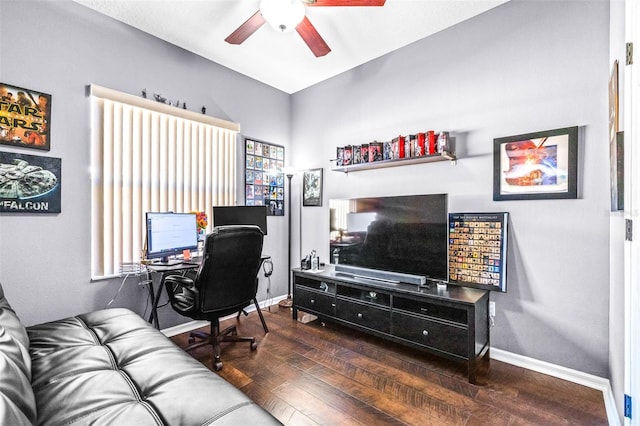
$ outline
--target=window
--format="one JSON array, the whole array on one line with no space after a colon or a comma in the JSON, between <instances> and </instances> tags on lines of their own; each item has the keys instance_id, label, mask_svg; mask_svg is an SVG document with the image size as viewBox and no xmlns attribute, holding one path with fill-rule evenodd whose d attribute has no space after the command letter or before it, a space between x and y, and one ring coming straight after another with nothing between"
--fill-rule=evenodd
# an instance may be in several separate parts
<instances>
[{"instance_id":1,"label":"window","mask_svg":"<svg viewBox=\"0 0 640 426\"><path fill-rule=\"evenodd\" d=\"M236 138L239 128L237 124L184 110L134 96L91 85L90 94L92 113L91 186L91 239L92 279L117 275L122 262L138 262L143 254L145 227L144 216L147 211L170 211L177 212L206 211L210 216L212 205L234 205L236 196Z\"/></svg>"}]
</instances>

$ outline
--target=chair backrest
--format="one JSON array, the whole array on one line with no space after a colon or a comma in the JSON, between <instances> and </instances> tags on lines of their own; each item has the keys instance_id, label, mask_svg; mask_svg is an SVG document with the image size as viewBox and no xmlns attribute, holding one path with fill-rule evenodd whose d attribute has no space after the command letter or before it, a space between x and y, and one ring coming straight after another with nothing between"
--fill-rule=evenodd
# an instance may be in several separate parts
<instances>
[{"instance_id":1,"label":"chair backrest","mask_svg":"<svg viewBox=\"0 0 640 426\"><path fill-rule=\"evenodd\" d=\"M203 314L227 310L239 310L248 305L255 297L257 289L257 275L262 262L261 258L263 243L263 234L259 227L251 225L234 225L217 227L211 233L206 236L203 261L195 278L195 283L200 295L200 304L199 309Z\"/></svg>"}]
</instances>

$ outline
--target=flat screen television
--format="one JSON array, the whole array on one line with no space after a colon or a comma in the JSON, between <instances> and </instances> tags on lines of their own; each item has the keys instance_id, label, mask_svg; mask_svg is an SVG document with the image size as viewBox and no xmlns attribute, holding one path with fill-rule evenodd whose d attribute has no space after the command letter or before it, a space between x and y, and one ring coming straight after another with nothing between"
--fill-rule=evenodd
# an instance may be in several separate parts
<instances>
[{"instance_id":1,"label":"flat screen television","mask_svg":"<svg viewBox=\"0 0 640 426\"><path fill-rule=\"evenodd\" d=\"M260 227L264 235L267 235L267 206L213 206L213 226L238 225L255 225Z\"/></svg>"},{"instance_id":2,"label":"flat screen television","mask_svg":"<svg viewBox=\"0 0 640 426\"><path fill-rule=\"evenodd\" d=\"M446 193L419 195L358 198L350 199L330 200L330 249L329 258L331 263L338 263L341 269L363 271L365 276L369 276L368 272L373 272L372 276L378 279L381 271L424 278L419 284L425 283L426 279L446 280L448 275L448 202Z\"/></svg>"},{"instance_id":3,"label":"flat screen television","mask_svg":"<svg viewBox=\"0 0 640 426\"><path fill-rule=\"evenodd\" d=\"M193 250L197 249L198 235L196 217L196 213L146 212L146 255L147 259L162 259L161 262L169 262L169 257L182 254L185 249Z\"/></svg>"}]
</instances>

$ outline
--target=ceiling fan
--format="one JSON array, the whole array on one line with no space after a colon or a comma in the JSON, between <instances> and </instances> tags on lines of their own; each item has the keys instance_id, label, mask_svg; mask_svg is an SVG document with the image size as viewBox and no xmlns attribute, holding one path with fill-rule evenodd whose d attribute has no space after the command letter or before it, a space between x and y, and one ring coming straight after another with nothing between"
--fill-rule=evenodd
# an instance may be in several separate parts
<instances>
[{"instance_id":1,"label":"ceiling fan","mask_svg":"<svg viewBox=\"0 0 640 426\"><path fill-rule=\"evenodd\" d=\"M309 20L305 15L306 6L318 7L323 6L383 6L386 0L262 0L258 11L227 37L225 41L231 44L241 44L266 22L279 31L286 32L295 29L311 50L316 57L321 57L332 51Z\"/></svg>"}]
</instances>

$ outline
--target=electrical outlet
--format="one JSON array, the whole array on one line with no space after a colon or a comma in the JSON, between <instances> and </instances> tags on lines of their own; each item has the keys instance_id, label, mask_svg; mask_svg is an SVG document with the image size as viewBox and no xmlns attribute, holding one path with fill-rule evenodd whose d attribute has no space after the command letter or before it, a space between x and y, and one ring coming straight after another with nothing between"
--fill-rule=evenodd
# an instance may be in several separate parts
<instances>
[{"instance_id":1,"label":"electrical outlet","mask_svg":"<svg viewBox=\"0 0 640 426\"><path fill-rule=\"evenodd\" d=\"M495 317L496 313L495 307L496 309L495 302L491 301L489 303L489 316L491 317Z\"/></svg>"}]
</instances>

